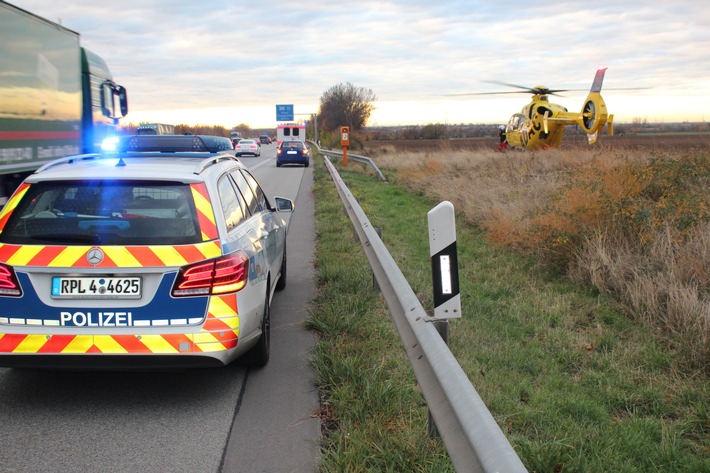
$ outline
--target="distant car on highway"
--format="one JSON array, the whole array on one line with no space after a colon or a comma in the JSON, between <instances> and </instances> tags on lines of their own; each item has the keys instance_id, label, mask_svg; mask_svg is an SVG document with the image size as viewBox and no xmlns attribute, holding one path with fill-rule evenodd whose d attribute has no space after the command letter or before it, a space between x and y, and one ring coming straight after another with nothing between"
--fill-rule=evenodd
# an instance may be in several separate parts
<instances>
[{"instance_id":1,"label":"distant car on highway","mask_svg":"<svg viewBox=\"0 0 710 473\"><path fill-rule=\"evenodd\" d=\"M303 141L297 140L287 140L280 143L277 149L277 155L276 166L280 167L285 164L301 164L306 167L308 167L310 154L306 145Z\"/></svg>"},{"instance_id":2,"label":"distant car on highway","mask_svg":"<svg viewBox=\"0 0 710 473\"><path fill-rule=\"evenodd\" d=\"M271 138L267 135L261 135L259 138L259 142L262 144L271 144Z\"/></svg>"},{"instance_id":3,"label":"distant car on highway","mask_svg":"<svg viewBox=\"0 0 710 473\"><path fill-rule=\"evenodd\" d=\"M57 159L43 166L25 180L0 212L0 366L43 368L138 368L223 366L240 357L250 366L263 366L268 362L270 346L270 306L275 290L286 287L286 225L281 213L293 211L293 201L282 197L269 198L254 177L234 155L229 138L180 135L129 136L115 151Z\"/></svg>"},{"instance_id":4,"label":"distant car on highway","mask_svg":"<svg viewBox=\"0 0 710 473\"><path fill-rule=\"evenodd\" d=\"M250 139L243 139L235 145L236 156L242 156L246 155L261 156L261 149L259 144L256 140Z\"/></svg>"}]
</instances>

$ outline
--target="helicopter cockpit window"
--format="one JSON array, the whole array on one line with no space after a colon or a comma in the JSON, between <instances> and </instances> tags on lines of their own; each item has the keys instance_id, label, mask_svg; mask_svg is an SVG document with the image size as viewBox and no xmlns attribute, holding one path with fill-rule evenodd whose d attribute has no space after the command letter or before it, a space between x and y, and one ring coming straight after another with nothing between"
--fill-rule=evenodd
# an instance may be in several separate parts
<instances>
[{"instance_id":1,"label":"helicopter cockpit window","mask_svg":"<svg viewBox=\"0 0 710 473\"><path fill-rule=\"evenodd\" d=\"M518 130L525 122L525 116L521 114L515 114L510 118L507 129L510 130Z\"/></svg>"}]
</instances>

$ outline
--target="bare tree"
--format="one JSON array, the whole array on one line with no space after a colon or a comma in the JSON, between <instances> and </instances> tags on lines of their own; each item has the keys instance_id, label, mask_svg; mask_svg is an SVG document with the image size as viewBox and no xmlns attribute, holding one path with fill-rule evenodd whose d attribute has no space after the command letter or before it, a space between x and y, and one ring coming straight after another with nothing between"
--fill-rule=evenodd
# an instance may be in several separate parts
<instances>
[{"instance_id":1,"label":"bare tree","mask_svg":"<svg viewBox=\"0 0 710 473\"><path fill-rule=\"evenodd\" d=\"M374 108L373 102L378 99L371 89L354 86L351 82L337 84L324 92L320 99L319 120L323 129L331 131L341 126L349 126L352 131L357 131L364 127Z\"/></svg>"}]
</instances>

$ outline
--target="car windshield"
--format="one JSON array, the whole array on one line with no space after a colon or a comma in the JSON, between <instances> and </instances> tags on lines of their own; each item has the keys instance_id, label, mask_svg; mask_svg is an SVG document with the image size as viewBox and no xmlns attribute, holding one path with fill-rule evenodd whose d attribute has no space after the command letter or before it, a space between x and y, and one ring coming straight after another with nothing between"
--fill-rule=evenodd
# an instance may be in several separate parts
<instances>
[{"instance_id":1,"label":"car windshield","mask_svg":"<svg viewBox=\"0 0 710 473\"><path fill-rule=\"evenodd\" d=\"M182 183L143 181L49 181L31 185L11 215L0 236L0 242L15 244L118 245L190 244L202 241L198 218L190 186Z\"/></svg>"},{"instance_id":2,"label":"car windshield","mask_svg":"<svg viewBox=\"0 0 710 473\"><path fill-rule=\"evenodd\" d=\"M239 143L239 144L244 145L248 145L255 144L255 141L253 140L241 140Z\"/></svg>"}]
</instances>

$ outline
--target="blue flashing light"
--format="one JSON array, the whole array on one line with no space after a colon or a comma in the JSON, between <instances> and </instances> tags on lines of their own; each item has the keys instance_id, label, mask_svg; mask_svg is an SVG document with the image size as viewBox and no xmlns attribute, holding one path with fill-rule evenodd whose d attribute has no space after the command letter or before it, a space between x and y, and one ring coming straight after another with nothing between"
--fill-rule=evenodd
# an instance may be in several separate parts
<instances>
[{"instance_id":1,"label":"blue flashing light","mask_svg":"<svg viewBox=\"0 0 710 473\"><path fill-rule=\"evenodd\" d=\"M114 136L104 139L101 145L101 150L104 152L116 152L118 148L119 138Z\"/></svg>"}]
</instances>

